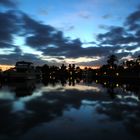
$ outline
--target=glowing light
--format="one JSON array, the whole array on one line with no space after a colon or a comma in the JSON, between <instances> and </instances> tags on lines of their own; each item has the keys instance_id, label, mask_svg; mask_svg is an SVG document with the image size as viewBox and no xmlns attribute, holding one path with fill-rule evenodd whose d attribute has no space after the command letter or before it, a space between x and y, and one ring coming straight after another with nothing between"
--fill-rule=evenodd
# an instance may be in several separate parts
<instances>
[{"instance_id":1,"label":"glowing light","mask_svg":"<svg viewBox=\"0 0 140 140\"><path fill-rule=\"evenodd\" d=\"M119 87L119 84L116 84L116 87Z\"/></svg>"},{"instance_id":2,"label":"glowing light","mask_svg":"<svg viewBox=\"0 0 140 140\"><path fill-rule=\"evenodd\" d=\"M105 85L108 83L104 82L104 86Z\"/></svg>"},{"instance_id":3,"label":"glowing light","mask_svg":"<svg viewBox=\"0 0 140 140\"><path fill-rule=\"evenodd\" d=\"M116 73L116 76L119 76L119 73Z\"/></svg>"}]
</instances>

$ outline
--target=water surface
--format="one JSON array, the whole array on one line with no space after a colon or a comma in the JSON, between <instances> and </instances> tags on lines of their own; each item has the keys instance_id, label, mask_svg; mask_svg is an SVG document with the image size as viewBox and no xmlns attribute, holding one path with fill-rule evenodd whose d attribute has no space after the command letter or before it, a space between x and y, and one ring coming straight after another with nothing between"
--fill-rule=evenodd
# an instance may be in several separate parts
<instances>
[{"instance_id":1,"label":"water surface","mask_svg":"<svg viewBox=\"0 0 140 140\"><path fill-rule=\"evenodd\" d=\"M117 139L115 140L121 139L136 140L140 138L140 88L139 84L134 84L111 83L111 84L107 81L101 82L101 84L99 80L90 81L86 80L75 80L71 81L54 81L48 82L49 81L38 82L32 81L18 82L14 82L3 84L1 84L0 91L0 140L38 140L42 139L53 140L57 139L66 140L74 140L79 139L83 140L90 139L99 139L97 140L106 139Z\"/></svg>"}]
</instances>

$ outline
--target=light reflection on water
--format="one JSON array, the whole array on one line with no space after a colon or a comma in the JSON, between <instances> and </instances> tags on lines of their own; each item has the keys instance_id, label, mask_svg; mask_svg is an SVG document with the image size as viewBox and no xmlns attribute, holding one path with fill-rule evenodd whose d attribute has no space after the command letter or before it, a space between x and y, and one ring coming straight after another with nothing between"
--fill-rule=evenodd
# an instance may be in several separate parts
<instances>
[{"instance_id":1,"label":"light reflection on water","mask_svg":"<svg viewBox=\"0 0 140 140\"><path fill-rule=\"evenodd\" d=\"M93 82L89 83L79 82L73 85L68 82L63 86L60 81L56 85L48 83L46 86L41 83L36 83L33 81L22 83L10 83L1 87L0 92L0 115L1 113L0 122L0 139L8 140L15 139L30 140L35 139L45 139L49 140L54 139L79 139L83 140L88 139L118 139L122 138L129 139L139 139L140 123L140 113L139 90L128 90L127 87L119 86L121 84L115 84L117 86L109 85L99 84Z\"/></svg>"}]
</instances>

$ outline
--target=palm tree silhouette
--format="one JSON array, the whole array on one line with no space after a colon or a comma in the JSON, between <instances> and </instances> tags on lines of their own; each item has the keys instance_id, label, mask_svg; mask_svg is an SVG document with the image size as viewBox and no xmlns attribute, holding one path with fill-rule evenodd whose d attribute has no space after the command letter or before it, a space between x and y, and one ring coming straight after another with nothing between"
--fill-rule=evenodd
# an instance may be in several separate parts
<instances>
[{"instance_id":1,"label":"palm tree silhouette","mask_svg":"<svg viewBox=\"0 0 140 140\"><path fill-rule=\"evenodd\" d=\"M111 69L116 69L117 65L114 63L118 61L117 56L113 55L110 55L108 58L107 62Z\"/></svg>"}]
</instances>

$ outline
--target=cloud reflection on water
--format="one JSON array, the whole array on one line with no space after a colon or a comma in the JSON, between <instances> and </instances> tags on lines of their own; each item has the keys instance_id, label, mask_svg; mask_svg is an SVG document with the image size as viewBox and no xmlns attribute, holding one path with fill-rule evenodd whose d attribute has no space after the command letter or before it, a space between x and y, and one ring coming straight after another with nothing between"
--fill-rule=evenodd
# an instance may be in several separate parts
<instances>
[{"instance_id":1,"label":"cloud reflection on water","mask_svg":"<svg viewBox=\"0 0 140 140\"><path fill-rule=\"evenodd\" d=\"M51 85L45 86L41 84L35 84L32 94L27 95L21 92L23 96L17 96L16 90L18 93L22 89L18 83L19 87L12 84L9 88L3 86L0 90L0 104L1 102L0 113L1 114L0 121L1 126L0 129L0 138L5 136L5 140L9 140L12 136L12 139L23 137L22 140L35 139L39 139L39 135L49 139L66 138L69 134L69 137L74 139L78 138L82 139L89 138L96 138L101 139L104 137L108 138L112 138L117 134L117 130L122 130L116 138L117 139L119 138L138 139L132 135L136 135L139 136L137 132L138 132L140 123L140 108L139 99L137 95L132 92L126 93L122 89L118 87L114 89L109 90L99 84L95 84L94 82L86 85L82 83L72 86L67 85L63 86L60 84L56 84L56 86ZM30 93L26 87L24 92ZM29 83L24 85L29 86ZM102 136L100 135L102 132ZM56 134L56 136L53 135Z\"/></svg>"}]
</instances>

